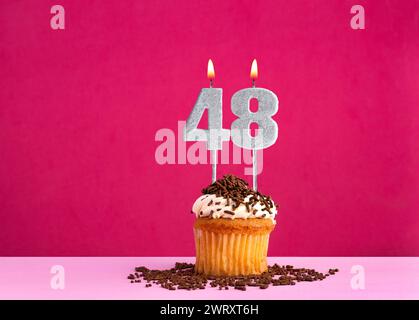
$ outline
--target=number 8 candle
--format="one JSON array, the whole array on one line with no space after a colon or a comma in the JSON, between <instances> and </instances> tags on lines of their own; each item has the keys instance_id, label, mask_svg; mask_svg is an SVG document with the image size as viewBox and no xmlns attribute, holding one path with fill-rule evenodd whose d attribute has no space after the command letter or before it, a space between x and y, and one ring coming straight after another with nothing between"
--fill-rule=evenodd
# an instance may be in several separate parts
<instances>
[{"instance_id":1,"label":"number 8 candle","mask_svg":"<svg viewBox=\"0 0 419 320\"><path fill-rule=\"evenodd\" d=\"M235 93L232 98L231 103L232 112L239 117L232 123L231 130L231 138L234 144L242 148L252 150L253 176L253 189L257 191L257 150L268 148L276 142L278 135L278 125L272 118L278 110L278 98L273 92L267 89L255 87L255 81L258 76L257 65L256 60L253 60L250 77L252 81L252 88L243 89ZM255 98L258 102L258 111L253 113L250 109L250 100ZM255 137L251 136L250 123L257 123L259 128Z\"/></svg>"}]
</instances>

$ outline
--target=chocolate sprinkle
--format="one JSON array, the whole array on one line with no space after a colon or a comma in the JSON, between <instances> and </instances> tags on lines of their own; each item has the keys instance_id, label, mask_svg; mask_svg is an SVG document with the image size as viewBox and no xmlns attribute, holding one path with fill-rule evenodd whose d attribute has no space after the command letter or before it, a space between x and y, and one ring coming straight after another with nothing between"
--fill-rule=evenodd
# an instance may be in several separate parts
<instances>
[{"instance_id":1,"label":"chocolate sprinkle","mask_svg":"<svg viewBox=\"0 0 419 320\"><path fill-rule=\"evenodd\" d=\"M182 289L187 290L206 289L208 283L210 287L228 290L230 287L237 290L246 291L248 287L258 287L261 289L266 289L270 286L274 286L295 285L299 282L308 282L321 281L334 274L340 270L330 268L328 273L324 274L313 269L303 268L296 268L290 265L282 266L276 264L269 266L267 271L259 275L239 276L209 276L195 273L194 268L194 264L177 262L174 268L163 270L151 270L143 266L135 268L135 274L130 274L127 278L132 283L140 283L142 278L147 282L145 287L151 287L154 283L165 289L170 290ZM137 277L139 279L134 281Z\"/></svg>"},{"instance_id":2,"label":"chocolate sprinkle","mask_svg":"<svg viewBox=\"0 0 419 320\"><path fill-rule=\"evenodd\" d=\"M266 196L257 191L251 189L246 181L233 175L225 175L223 178L216 181L207 187L202 190L202 194L214 194L218 197L224 197L227 201L227 206L229 206L232 200L232 205L233 211L241 205L239 204L244 204L248 212L250 212L254 205L259 202L265 207L261 210L264 210L272 214L272 210L274 206L270 196ZM248 204L244 202L245 198L249 196ZM214 204L219 204L218 202Z\"/></svg>"}]
</instances>

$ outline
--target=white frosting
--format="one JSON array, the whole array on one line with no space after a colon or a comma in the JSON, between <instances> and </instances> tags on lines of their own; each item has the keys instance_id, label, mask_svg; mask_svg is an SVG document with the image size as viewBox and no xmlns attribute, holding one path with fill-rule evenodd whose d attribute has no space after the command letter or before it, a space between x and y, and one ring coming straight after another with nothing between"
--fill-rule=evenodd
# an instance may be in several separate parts
<instances>
[{"instance_id":1,"label":"white frosting","mask_svg":"<svg viewBox=\"0 0 419 320\"><path fill-rule=\"evenodd\" d=\"M216 219L220 218L233 219L240 218L238 219L258 218L271 219L275 224L275 218L277 211L275 204L270 210L271 214L266 210L263 210L266 206L259 201L251 206L249 204L249 212L247 209L246 205L242 203L234 210L232 206L234 203L231 199L229 205L227 203L227 199L223 197L218 197L214 194L204 194L197 199L193 205L192 210L196 217L210 217ZM244 200L245 203L249 203L249 200L252 195L248 195Z\"/></svg>"}]
</instances>

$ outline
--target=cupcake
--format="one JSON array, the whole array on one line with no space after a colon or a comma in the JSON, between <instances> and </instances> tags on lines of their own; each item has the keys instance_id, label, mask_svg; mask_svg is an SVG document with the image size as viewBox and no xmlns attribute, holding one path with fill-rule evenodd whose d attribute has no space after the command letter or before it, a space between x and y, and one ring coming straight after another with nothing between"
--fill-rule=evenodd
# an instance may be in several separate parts
<instances>
[{"instance_id":1,"label":"cupcake","mask_svg":"<svg viewBox=\"0 0 419 320\"><path fill-rule=\"evenodd\" d=\"M224 275L240 275L259 274L267 270L267 253L270 233L276 225L275 217L277 213L277 208L271 198L251 189L245 181L233 175L227 175L202 190L203 195L196 200L192 209L197 218L194 225L194 231L196 251L196 257L195 272L215 276Z\"/></svg>"}]
</instances>

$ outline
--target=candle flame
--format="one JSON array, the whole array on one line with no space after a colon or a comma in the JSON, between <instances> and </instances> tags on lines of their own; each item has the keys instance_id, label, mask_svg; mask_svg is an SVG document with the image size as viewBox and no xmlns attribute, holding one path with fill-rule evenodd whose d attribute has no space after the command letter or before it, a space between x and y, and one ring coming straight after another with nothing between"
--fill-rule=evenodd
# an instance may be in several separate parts
<instances>
[{"instance_id":1,"label":"candle flame","mask_svg":"<svg viewBox=\"0 0 419 320\"><path fill-rule=\"evenodd\" d=\"M257 80L258 76L258 71L257 62L255 58L252 63L251 68L250 77L252 81L253 81Z\"/></svg>"},{"instance_id":2,"label":"candle flame","mask_svg":"<svg viewBox=\"0 0 419 320\"><path fill-rule=\"evenodd\" d=\"M213 63L211 59L209 59L208 63L207 76L209 80L214 80L215 78L215 72Z\"/></svg>"}]
</instances>

